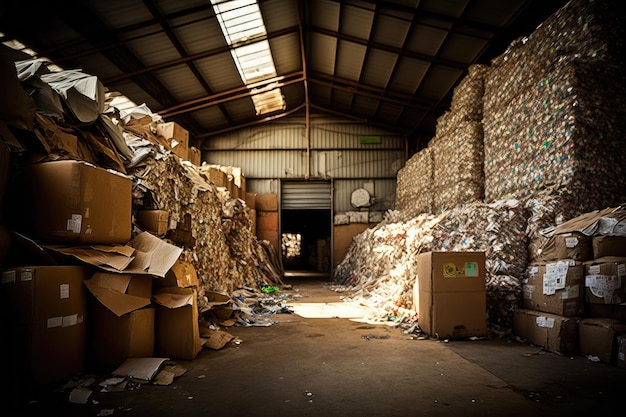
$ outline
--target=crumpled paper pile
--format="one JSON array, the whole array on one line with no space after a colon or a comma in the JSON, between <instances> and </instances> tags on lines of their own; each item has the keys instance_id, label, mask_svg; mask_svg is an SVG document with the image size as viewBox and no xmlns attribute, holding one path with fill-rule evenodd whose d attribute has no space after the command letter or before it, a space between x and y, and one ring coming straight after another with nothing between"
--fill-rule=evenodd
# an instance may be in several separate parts
<instances>
[{"instance_id":1,"label":"crumpled paper pile","mask_svg":"<svg viewBox=\"0 0 626 417\"><path fill-rule=\"evenodd\" d=\"M157 145L150 142L140 142L153 150L128 171L133 179L133 196L135 204L145 208L169 211L171 221L181 223L186 214L191 215L191 231L195 244L191 247L184 247L181 259L193 265L201 282L198 294L198 307L200 311L209 310L207 292L214 291L230 294L240 288L247 288L260 291L260 284L273 285L282 283L282 267L276 254L272 254L272 247L257 240L253 232L253 224L250 216L251 212L242 199L232 199L226 190L216 186L203 176L194 165L177 157L169 152L161 153Z\"/></svg>"},{"instance_id":2,"label":"crumpled paper pile","mask_svg":"<svg viewBox=\"0 0 626 417\"><path fill-rule=\"evenodd\" d=\"M391 212L386 213L384 221L354 237L354 241L345 257L332 274L335 291L350 292L345 298L364 305L376 311L376 317L369 317L373 320L402 322L416 319L416 313L413 309L413 288L417 271L416 259L419 253L431 251L482 251L486 252L488 323L491 331L502 335L511 329L512 312L521 300L521 282L527 264L526 233L528 211L524 203L517 200L504 200L489 204L477 202L459 206L438 215L423 213L409 220L393 221L404 216Z\"/></svg>"}]
</instances>

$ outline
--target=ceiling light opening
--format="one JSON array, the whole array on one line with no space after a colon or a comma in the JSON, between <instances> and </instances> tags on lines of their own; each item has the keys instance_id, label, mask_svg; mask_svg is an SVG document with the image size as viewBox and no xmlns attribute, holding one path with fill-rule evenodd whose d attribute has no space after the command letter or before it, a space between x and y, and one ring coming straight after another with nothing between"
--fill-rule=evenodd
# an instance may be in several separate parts
<instances>
[{"instance_id":1,"label":"ceiling light opening","mask_svg":"<svg viewBox=\"0 0 626 417\"><path fill-rule=\"evenodd\" d=\"M231 54L243 82L246 86L277 76L266 30L259 7L256 0L211 0L216 16L225 38L231 49ZM284 98L280 89L276 87L272 90L260 93L251 88L251 97L255 107L257 116L285 109L286 105Z\"/></svg>"}]
</instances>

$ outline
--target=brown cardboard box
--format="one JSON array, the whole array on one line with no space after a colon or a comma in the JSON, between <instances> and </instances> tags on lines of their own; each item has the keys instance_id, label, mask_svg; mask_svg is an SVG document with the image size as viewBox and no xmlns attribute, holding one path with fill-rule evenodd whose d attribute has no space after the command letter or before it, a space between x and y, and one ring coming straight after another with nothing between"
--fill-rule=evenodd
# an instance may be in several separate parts
<instances>
[{"instance_id":1,"label":"brown cardboard box","mask_svg":"<svg viewBox=\"0 0 626 417\"><path fill-rule=\"evenodd\" d=\"M514 311L513 318L513 330L515 335L535 345L539 346L548 351L563 354L571 354L577 352L578 342L579 318L568 317L532 310L519 308Z\"/></svg>"},{"instance_id":2,"label":"brown cardboard box","mask_svg":"<svg viewBox=\"0 0 626 417\"><path fill-rule=\"evenodd\" d=\"M131 236L132 183L130 179L103 169L76 160L61 160L28 165L15 179L11 186L20 194L20 198L12 198L8 208L16 228L37 238L53 243L115 244L128 242Z\"/></svg>"},{"instance_id":3,"label":"brown cardboard box","mask_svg":"<svg viewBox=\"0 0 626 417\"><path fill-rule=\"evenodd\" d=\"M545 241L540 250L537 259L546 262L569 259L582 262L593 259L593 254L591 242L591 238L581 233L575 232L569 233L557 234L550 237Z\"/></svg>"},{"instance_id":4,"label":"brown cardboard box","mask_svg":"<svg viewBox=\"0 0 626 417\"><path fill-rule=\"evenodd\" d=\"M615 364L617 359L617 334L626 331L626 325L612 319L600 318L585 318L579 322L579 339L580 355L587 357L596 357L601 361L608 364Z\"/></svg>"},{"instance_id":5,"label":"brown cardboard box","mask_svg":"<svg viewBox=\"0 0 626 417\"><path fill-rule=\"evenodd\" d=\"M191 263L178 259L168 272L166 274L165 278L154 278L154 283L156 288L173 287L181 287L179 288L193 287L197 288L200 284L195 267Z\"/></svg>"},{"instance_id":6,"label":"brown cardboard box","mask_svg":"<svg viewBox=\"0 0 626 417\"><path fill-rule=\"evenodd\" d=\"M155 354L174 359L191 360L195 358L202 348L199 331L197 300L197 291L193 288L168 287L156 290L153 296L153 300L156 304L155 331Z\"/></svg>"},{"instance_id":7,"label":"brown cardboard box","mask_svg":"<svg viewBox=\"0 0 626 417\"><path fill-rule=\"evenodd\" d=\"M265 240L272 244L277 252L277 253L281 253L281 247L279 243L279 240L278 231L267 231L259 230L257 226L257 233L256 231L257 238L261 240Z\"/></svg>"},{"instance_id":8,"label":"brown cardboard box","mask_svg":"<svg viewBox=\"0 0 626 417\"><path fill-rule=\"evenodd\" d=\"M262 231L278 231L278 212L257 211L257 209L256 214L257 218L256 225L257 230Z\"/></svg>"},{"instance_id":9,"label":"brown cardboard box","mask_svg":"<svg viewBox=\"0 0 626 417\"><path fill-rule=\"evenodd\" d=\"M256 210L256 199L257 193L246 192L245 195L245 201L247 206L251 209Z\"/></svg>"},{"instance_id":10,"label":"brown cardboard box","mask_svg":"<svg viewBox=\"0 0 626 417\"><path fill-rule=\"evenodd\" d=\"M203 172L210 182L211 182L217 187L227 187L228 183L228 178L226 174L220 169L216 167L210 167L205 169L203 168Z\"/></svg>"},{"instance_id":11,"label":"brown cardboard box","mask_svg":"<svg viewBox=\"0 0 626 417\"><path fill-rule=\"evenodd\" d=\"M169 227L169 212L161 210L139 210L136 217L137 223L143 230L148 231L158 236L162 236L165 235Z\"/></svg>"},{"instance_id":12,"label":"brown cardboard box","mask_svg":"<svg viewBox=\"0 0 626 417\"><path fill-rule=\"evenodd\" d=\"M620 304L626 302L626 259L622 258L601 258L607 261L595 260L585 265L585 286L586 300L588 303L609 304Z\"/></svg>"},{"instance_id":13,"label":"brown cardboard box","mask_svg":"<svg viewBox=\"0 0 626 417\"><path fill-rule=\"evenodd\" d=\"M188 153L189 145L189 134L187 130L175 122L168 122L164 123L156 123L156 134L166 139L168 145L172 152L184 160L188 160L189 152Z\"/></svg>"},{"instance_id":14,"label":"brown cardboard box","mask_svg":"<svg viewBox=\"0 0 626 417\"><path fill-rule=\"evenodd\" d=\"M626 323L626 304L608 304L586 303L588 317L603 318L609 318L617 320Z\"/></svg>"},{"instance_id":15,"label":"brown cardboard box","mask_svg":"<svg viewBox=\"0 0 626 417\"><path fill-rule=\"evenodd\" d=\"M273 193L267 193L263 194L257 194L256 199L256 210L260 212L269 212L278 211L278 203L277 194Z\"/></svg>"},{"instance_id":16,"label":"brown cardboard box","mask_svg":"<svg viewBox=\"0 0 626 417\"><path fill-rule=\"evenodd\" d=\"M428 252L418 255L417 264L418 275L417 280L419 299L414 301L419 315L418 324L423 331L431 336L440 338L461 338L486 335L486 296L485 273L485 252Z\"/></svg>"},{"instance_id":17,"label":"brown cardboard box","mask_svg":"<svg viewBox=\"0 0 626 417\"><path fill-rule=\"evenodd\" d=\"M93 310L93 318L91 323L92 333L92 346L94 359L100 364L112 367L118 366L130 357L148 357L154 354L154 309L151 305L152 277L145 275L138 275L97 272L90 279L83 282L94 297Z\"/></svg>"},{"instance_id":18,"label":"brown cardboard box","mask_svg":"<svg viewBox=\"0 0 626 417\"><path fill-rule=\"evenodd\" d=\"M84 368L86 344L86 323L87 297L83 282L87 275L87 268L80 266L34 266L5 270L2 274L2 288L3 302L8 308L9 316L2 319L7 320L14 334L10 342L15 350L14 356L7 359L23 363L21 371L35 382L44 384L61 382L80 373ZM2 343L10 343L6 339Z\"/></svg>"},{"instance_id":19,"label":"brown cardboard box","mask_svg":"<svg viewBox=\"0 0 626 417\"><path fill-rule=\"evenodd\" d=\"M593 258L596 259L609 256L614 257L626 257L626 237L622 236L595 236L592 238Z\"/></svg>"},{"instance_id":20,"label":"brown cardboard box","mask_svg":"<svg viewBox=\"0 0 626 417\"><path fill-rule=\"evenodd\" d=\"M198 148L191 146L190 146L188 150L189 157L189 161L195 165L196 166L200 166L201 164L201 152Z\"/></svg>"},{"instance_id":21,"label":"brown cardboard box","mask_svg":"<svg viewBox=\"0 0 626 417\"><path fill-rule=\"evenodd\" d=\"M527 278L523 284L523 301L522 306L527 309L536 310L564 316L576 316L584 314L584 265L576 265L574 261L567 260L543 264L531 264L528 268Z\"/></svg>"},{"instance_id":22,"label":"brown cardboard box","mask_svg":"<svg viewBox=\"0 0 626 417\"><path fill-rule=\"evenodd\" d=\"M332 247L333 253L333 268L335 268L344 258L353 241L354 236L361 233L371 226L369 224L361 223L352 223L354 224L336 225L333 228L333 243Z\"/></svg>"}]
</instances>

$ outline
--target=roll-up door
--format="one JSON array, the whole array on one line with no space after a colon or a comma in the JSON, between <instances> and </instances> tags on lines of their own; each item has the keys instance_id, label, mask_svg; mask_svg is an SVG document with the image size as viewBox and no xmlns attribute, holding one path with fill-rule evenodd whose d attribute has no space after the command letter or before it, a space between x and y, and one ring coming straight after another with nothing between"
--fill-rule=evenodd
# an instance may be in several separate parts
<instances>
[{"instance_id":1,"label":"roll-up door","mask_svg":"<svg viewBox=\"0 0 626 417\"><path fill-rule=\"evenodd\" d=\"M326 181L291 181L282 183L281 192L281 208L284 210L292 210L315 209L313 210L325 209L330 210L332 205L331 196L331 183Z\"/></svg>"}]
</instances>

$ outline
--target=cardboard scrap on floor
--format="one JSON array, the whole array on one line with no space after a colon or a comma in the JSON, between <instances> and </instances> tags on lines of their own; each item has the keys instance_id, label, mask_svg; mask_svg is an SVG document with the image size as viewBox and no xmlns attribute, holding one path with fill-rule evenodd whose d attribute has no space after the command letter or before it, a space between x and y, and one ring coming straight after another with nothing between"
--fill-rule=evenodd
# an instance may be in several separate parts
<instances>
[{"instance_id":1,"label":"cardboard scrap on floor","mask_svg":"<svg viewBox=\"0 0 626 417\"><path fill-rule=\"evenodd\" d=\"M129 358L116 369L112 373L113 376L120 376L127 377L133 380L137 380L143 382L150 382L155 376L161 367L169 358L144 357L142 358Z\"/></svg>"}]
</instances>

